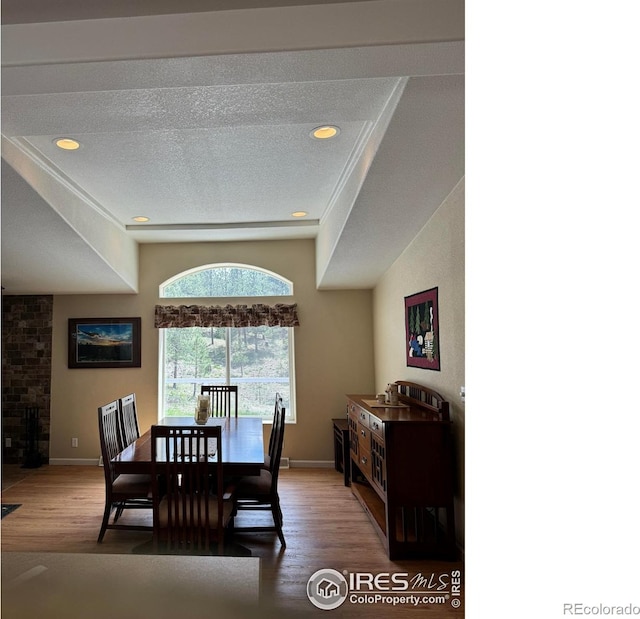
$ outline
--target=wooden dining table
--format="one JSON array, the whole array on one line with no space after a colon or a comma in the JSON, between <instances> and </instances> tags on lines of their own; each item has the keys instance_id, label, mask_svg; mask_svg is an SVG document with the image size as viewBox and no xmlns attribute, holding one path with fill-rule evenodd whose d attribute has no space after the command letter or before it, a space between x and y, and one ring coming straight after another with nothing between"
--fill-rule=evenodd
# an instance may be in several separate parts
<instances>
[{"instance_id":1,"label":"wooden dining table","mask_svg":"<svg viewBox=\"0 0 640 619\"><path fill-rule=\"evenodd\" d=\"M264 463L263 428L262 419L247 417L226 417L222 418L210 417L206 425L218 425L222 427L221 440L222 461L224 474L230 476L260 475L260 471ZM151 473L151 468L151 428L116 456L112 460L116 474L135 473ZM163 417L157 425L182 426L197 425L193 417L171 417Z\"/></svg>"}]
</instances>

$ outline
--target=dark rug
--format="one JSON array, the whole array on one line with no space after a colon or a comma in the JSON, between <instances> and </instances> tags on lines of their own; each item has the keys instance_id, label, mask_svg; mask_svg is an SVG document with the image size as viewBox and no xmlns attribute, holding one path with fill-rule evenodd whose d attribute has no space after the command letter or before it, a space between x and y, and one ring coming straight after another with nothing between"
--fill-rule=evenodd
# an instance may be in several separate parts
<instances>
[{"instance_id":1,"label":"dark rug","mask_svg":"<svg viewBox=\"0 0 640 619\"><path fill-rule=\"evenodd\" d=\"M19 508L21 504L2 504L1 508L2 508L1 518L3 518L14 511L18 508Z\"/></svg>"}]
</instances>

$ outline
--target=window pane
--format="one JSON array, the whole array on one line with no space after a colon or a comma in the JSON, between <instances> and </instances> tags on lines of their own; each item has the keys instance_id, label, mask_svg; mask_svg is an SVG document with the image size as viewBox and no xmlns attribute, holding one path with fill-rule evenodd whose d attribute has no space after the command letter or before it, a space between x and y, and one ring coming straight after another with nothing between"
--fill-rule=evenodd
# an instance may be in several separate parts
<instances>
[{"instance_id":1,"label":"window pane","mask_svg":"<svg viewBox=\"0 0 640 619\"><path fill-rule=\"evenodd\" d=\"M243 415L264 417L262 418L272 419L276 392L283 397L283 405L289 411L290 392L289 343L289 329L284 327L247 327L236 329L230 329L230 383L239 385L239 392L243 396L239 399Z\"/></svg>"},{"instance_id":2,"label":"window pane","mask_svg":"<svg viewBox=\"0 0 640 619\"><path fill-rule=\"evenodd\" d=\"M261 270L236 266L219 266L190 273L164 286L161 291L161 296L165 298L176 297L214 297L237 296L284 296L292 294L292 286L290 282Z\"/></svg>"},{"instance_id":3,"label":"window pane","mask_svg":"<svg viewBox=\"0 0 640 619\"><path fill-rule=\"evenodd\" d=\"M225 336L226 328L184 328L182 329L164 329L165 345L165 363L164 374L165 390L164 415L193 415L202 377L218 378L221 382L225 382L226 351Z\"/></svg>"},{"instance_id":4,"label":"window pane","mask_svg":"<svg viewBox=\"0 0 640 619\"><path fill-rule=\"evenodd\" d=\"M290 328L266 327L226 328L186 328L164 329L164 393L163 416L193 416L201 384L224 384L239 385L239 416L257 416L272 420L275 395L278 391L282 396L288 419L292 419L292 410L290 404ZM230 363L227 369L227 336L229 340ZM227 370L231 379L227 384Z\"/></svg>"}]
</instances>

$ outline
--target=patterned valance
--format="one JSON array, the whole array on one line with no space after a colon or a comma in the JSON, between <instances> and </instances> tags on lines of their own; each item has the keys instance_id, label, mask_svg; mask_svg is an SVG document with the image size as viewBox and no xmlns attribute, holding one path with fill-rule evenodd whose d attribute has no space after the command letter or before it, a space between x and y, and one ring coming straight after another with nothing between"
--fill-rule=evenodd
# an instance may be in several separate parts
<instances>
[{"instance_id":1,"label":"patterned valance","mask_svg":"<svg viewBox=\"0 0 640 619\"><path fill-rule=\"evenodd\" d=\"M256 326L289 327L299 326L297 311L297 304L279 304L273 305L255 304L249 307L245 305L207 306L188 305L172 306L155 305L155 328L217 327L243 327Z\"/></svg>"}]
</instances>

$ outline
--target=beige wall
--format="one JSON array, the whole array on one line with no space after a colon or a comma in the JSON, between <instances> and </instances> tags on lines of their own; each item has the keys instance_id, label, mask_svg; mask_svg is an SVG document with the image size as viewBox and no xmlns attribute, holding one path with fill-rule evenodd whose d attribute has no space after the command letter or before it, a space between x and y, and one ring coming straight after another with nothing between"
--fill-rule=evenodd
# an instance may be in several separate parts
<instances>
[{"instance_id":1,"label":"beige wall","mask_svg":"<svg viewBox=\"0 0 640 619\"><path fill-rule=\"evenodd\" d=\"M154 305L159 302L158 286L171 276L194 267L217 262L235 262L259 266L294 281L294 301L298 303L301 326L295 329L295 361L297 424L288 424L283 455L293 460L331 461L333 457L331 418L345 415L345 393L371 393L382 390L389 381L408 380L433 387L451 402L457 465L456 517L459 541L464 539L464 405L458 393L464 383L464 181L460 183L406 250L382 278L374 290L318 291L315 287L315 249L313 240L224 243L146 244L140 246L140 293L133 295L59 295L54 298L50 458L54 461L98 459L97 406L133 391L137 394L141 429L146 430L158 417L158 331L153 326ZM142 316L142 367L138 369L67 369L67 319L85 317L121 317ZM441 368L439 372L406 367L404 344L404 297L437 286L439 294ZM79 448L71 448L71 437L79 438Z\"/></svg>"},{"instance_id":2,"label":"beige wall","mask_svg":"<svg viewBox=\"0 0 640 619\"><path fill-rule=\"evenodd\" d=\"M384 389L387 383L397 380L407 380L430 387L441 393L451 404L457 464L456 517L457 537L462 542L464 530L464 429L465 415L464 404L459 396L460 389L465 383L465 351L464 328L465 321L464 274L464 178L457 186L402 255L378 282L373 295L374 327L375 383L378 392ZM425 370L406 366L405 345L404 297L437 286L440 331L441 371Z\"/></svg>"},{"instance_id":3,"label":"beige wall","mask_svg":"<svg viewBox=\"0 0 640 619\"><path fill-rule=\"evenodd\" d=\"M136 392L138 401L141 429L146 430L158 417L158 330L153 327L154 305L159 302L158 287L168 278L187 269L216 262L237 262L266 268L294 282L293 301L297 303L301 325L294 330L297 423L287 425L283 455L293 460L333 461L331 418L345 415L345 393L374 391L372 292L367 290L319 291L315 289L315 249L313 240L234 243L145 244L140 246L140 291L134 295L59 295L54 298L51 412L51 459L98 459L97 407L129 392ZM67 369L67 318L125 317L142 316L142 367L130 369ZM71 448L71 437L79 438L79 448ZM211 304L227 303L212 298Z\"/></svg>"}]
</instances>

